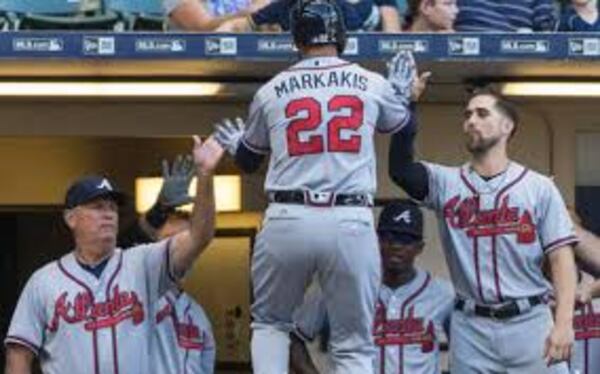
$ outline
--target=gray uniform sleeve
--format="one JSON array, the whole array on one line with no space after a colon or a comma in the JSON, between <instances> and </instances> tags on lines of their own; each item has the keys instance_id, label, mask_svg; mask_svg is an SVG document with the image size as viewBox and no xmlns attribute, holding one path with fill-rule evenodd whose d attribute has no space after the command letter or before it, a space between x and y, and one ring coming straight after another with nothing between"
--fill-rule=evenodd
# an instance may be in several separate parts
<instances>
[{"instance_id":1,"label":"gray uniform sleeve","mask_svg":"<svg viewBox=\"0 0 600 374\"><path fill-rule=\"evenodd\" d=\"M382 78L379 86L380 90L377 94L376 99L380 108L380 115L376 127L377 130L382 133L394 133L400 130L409 122L410 116L410 112L408 108L408 100L398 95L391 84L387 80Z\"/></svg>"},{"instance_id":2,"label":"gray uniform sleeve","mask_svg":"<svg viewBox=\"0 0 600 374\"><path fill-rule=\"evenodd\" d=\"M160 242L134 247L127 251L136 251L134 255L140 255L143 259L143 272L148 283L147 285L149 305L155 305L162 296L170 289L176 286L177 279L172 273L170 259L171 243L172 239L168 238Z\"/></svg>"},{"instance_id":3,"label":"gray uniform sleeve","mask_svg":"<svg viewBox=\"0 0 600 374\"><path fill-rule=\"evenodd\" d=\"M255 153L262 154L267 154L270 149L270 145L269 130L267 126L267 122L265 116L263 103L258 92L255 96L250 106L248 119L246 125L246 130L242 138L243 144L249 149Z\"/></svg>"},{"instance_id":4,"label":"gray uniform sleeve","mask_svg":"<svg viewBox=\"0 0 600 374\"><path fill-rule=\"evenodd\" d=\"M20 296L10 324L4 344L17 344L27 348L37 355L44 343L47 324L46 317L44 310L44 300L41 294L43 287L43 282L40 278L38 273L35 273L28 281Z\"/></svg>"},{"instance_id":5,"label":"gray uniform sleeve","mask_svg":"<svg viewBox=\"0 0 600 374\"><path fill-rule=\"evenodd\" d=\"M546 254L556 249L566 245L571 245L577 242L574 226L567 211L566 206L559 191L553 182L549 179L545 179L542 192L540 205L541 207L541 215L539 219L538 232L543 249Z\"/></svg>"},{"instance_id":6,"label":"gray uniform sleeve","mask_svg":"<svg viewBox=\"0 0 600 374\"><path fill-rule=\"evenodd\" d=\"M451 171L451 168L437 164L420 161L426 168L428 176L428 194L424 201L423 201L426 206L436 211L442 209L444 202L444 194L446 191L447 181Z\"/></svg>"},{"instance_id":7,"label":"gray uniform sleeve","mask_svg":"<svg viewBox=\"0 0 600 374\"><path fill-rule=\"evenodd\" d=\"M315 287L307 292L303 304L295 311L294 316L295 329L301 338L308 341L314 340L323 327L327 317L325 302L321 289L317 287Z\"/></svg>"}]
</instances>

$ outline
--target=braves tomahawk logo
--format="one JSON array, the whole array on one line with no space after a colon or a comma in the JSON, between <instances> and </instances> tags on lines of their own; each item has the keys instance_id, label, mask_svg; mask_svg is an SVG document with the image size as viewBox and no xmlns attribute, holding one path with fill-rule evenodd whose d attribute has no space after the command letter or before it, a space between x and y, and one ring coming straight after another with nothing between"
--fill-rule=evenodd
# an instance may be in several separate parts
<instances>
[{"instance_id":1,"label":"braves tomahawk logo","mask_svg":"<svg viewBox=\"0 0 600 374\"><path fill-rule=\"evenodd\" d=\"M460 194L446 201L443 211L444 216L450 227L465 230L468 237L492 237L500 235L516 234L517 243L526 244L534 243L536 236L536 229L530 212L525 209L521 211L518 207L511 207L509 203L509 195L505 196L497 208L488 210L481 210L480 205L479 196L468 197L461 200Z\"/></svg>"},{"instance_id":2,"label":"braves tomahawk logo","mask_svg":"<svg viewBox=\"0 0 600 374\"><path fill-rule=\"evenodd\" d=\"M424 354L432 351L436 340L435 329L433 321L426 322L423 318L415 317L414 312L414 307L410 307L408 315L402 319L386 319L384 315L385 311L377 311L373 333L376 346L397 345L421 345L421 349Z\"/></svg>"},{"instance_id":3,"label":"braves tomahawk logo","mask_svg":"<svg viewBox=\"0 0 600 374\"><path fill-rule=\"evenodd\" d=\"M84 321L84 329L87 331L93 331L109 327L113 327L126 320L131 318L133 324L137 325L143 322L144 318L144 309L137 294L133 291L120 291L118 284L112 290L107 300L103 302L95 302L92 295L85 291L77 293L73 299L69 301L69 296L68 292L63 292L55 302L53 317L47 327L49 331L53 332L57 331L61 320L69 324L76 324Z\"/></svg>"}]
</instances>

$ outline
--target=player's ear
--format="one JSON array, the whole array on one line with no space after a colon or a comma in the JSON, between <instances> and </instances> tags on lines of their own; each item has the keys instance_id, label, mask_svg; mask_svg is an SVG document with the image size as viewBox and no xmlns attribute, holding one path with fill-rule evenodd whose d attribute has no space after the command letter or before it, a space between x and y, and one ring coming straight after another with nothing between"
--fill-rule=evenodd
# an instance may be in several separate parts
<instances>
[{"instance_id":1,"label":"player's ear","mask_svg":"<svg viewBox=\"0 0 600 374\"><path fill-rule=\"evenodd\" d=\"M69 229L73 229L75 225L75 215L73 209L65 209L63 212L63 218L66 224Z\"/></svg>"},{"instance_id":2,"label":"player's ear","mask_svg":"<svg viewBox=\"0 0 600 374\"><path fill-rule=\"evenodd\" d=\"M512 134L513 130L515 127L515 125L513 121L508 118L504 118L502 122L502 129L503 133L508 134L508 135Z\"/></svg>"}]
</instances>

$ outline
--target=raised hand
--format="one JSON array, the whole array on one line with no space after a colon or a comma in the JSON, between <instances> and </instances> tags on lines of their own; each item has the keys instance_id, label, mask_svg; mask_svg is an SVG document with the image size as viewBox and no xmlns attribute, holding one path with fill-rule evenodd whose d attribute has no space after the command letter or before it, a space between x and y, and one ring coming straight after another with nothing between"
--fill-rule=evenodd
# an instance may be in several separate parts
<instances>
[{"instance_id":1,"label":"raised hand","mask_svg":"<svg viewBox=\"0 0 600 374\"><path fill-rule=\"evenodd\" d=\"M399 51L387 64L387 78L393 87L396 94L399 97L408 105L409 101L411 100L415 79L417 79L417 70L414 58L411 52L405 51Z\"/></svg>"},{"instance_id":2,"label":"raised hand","mask_svg":"<svg viewBox=\"0 0 600 374\"><path fill-rule=\"evenodd\" d=\"M214 139L230 154L234 156L244 133L245 127L244 121L239 117L232 121L229 119L225 119L219 124L215 124L215 132L213 135Z\"/></svg>"},{"instance_id":3,"label":"raised hand","mask_svg":"<svg viewBox=\"0 0 600 374\"><path fill-rule=\"evenodd\" d=\"M224 153L224 148L215 140L214 136L211 136L203 143L198 135L193 136L194 141L193 156L194 162L198 172L204 175L209 175L213 173Z\"/></svg>"},{"instance_id":4,"label":"raised hand","mask_svg":"<svg viewBox=\"0 0 600 374\"><path fill-rule=\"evenodd\" d=\"M162 166L163 184L160 191L158 199L163 206L174 208L190 203L194 199L188 193L189 187L195 172L193 159L191 155L178 155L170 166L167 160L162 160Z\"/></svg>"}]
</instances>

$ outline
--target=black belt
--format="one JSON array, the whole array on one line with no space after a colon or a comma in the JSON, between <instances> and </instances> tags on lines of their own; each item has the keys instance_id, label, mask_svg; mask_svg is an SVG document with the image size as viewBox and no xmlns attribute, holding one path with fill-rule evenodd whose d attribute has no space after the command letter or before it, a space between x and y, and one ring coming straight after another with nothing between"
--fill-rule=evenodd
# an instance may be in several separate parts
<instances>
[{"instance_id":1,"label":"black belt","mask_svg":"<svg viewBox=\"0 0 600 374\"><path fill-rule=\"evenodd\" d=\"M367 207L372 206L372 202L367 194L336 194L329 192L322 193L297 190L281 190L277 191L271 191L267 192L269 202L274 203L295 204L315 206L358 206Z\"/></svg>"},{"instance_id":2,"label":"black belt","mask_svg":"<svg viewBox=\"0 0 600 374\"><path fill-rule=\"evenodd\" d=\"M473 313L478 316L501 320L504 319L508 319L519 315L524 312L519 307L516 301L512 301L497 307L475 304ZM531 308L532 307L544 303L545 299L541 296L534 296L526 298ZM462 311L466 311L466 302L462 299L458 299L455 303L455 308Z\"/></svg>"}]
</instances>

